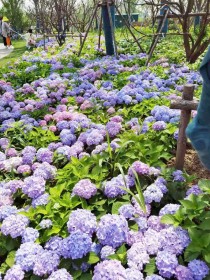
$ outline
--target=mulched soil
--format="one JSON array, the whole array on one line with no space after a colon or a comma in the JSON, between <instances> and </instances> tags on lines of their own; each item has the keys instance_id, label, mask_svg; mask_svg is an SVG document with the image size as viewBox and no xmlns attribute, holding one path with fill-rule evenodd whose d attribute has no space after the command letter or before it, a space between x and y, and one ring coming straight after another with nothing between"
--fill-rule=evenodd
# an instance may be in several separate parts
<instances>
[{"instance_id":1,"label":"mulched soil","mask_svg":"<svg viewBox=\"0 0 210 280\"><path fill-rule=\"evenodd\" d=\"M205 168L201 163L196 152L192 149L188 149L186 153L185 158L184 170L190 175L194 175L197 177L195 181L192 183L196 183L201 179L210 179L210 171ZM175 163L175 157L171 159L168 165L170 167L174 167Z\"/></svg>"}]
</instances>

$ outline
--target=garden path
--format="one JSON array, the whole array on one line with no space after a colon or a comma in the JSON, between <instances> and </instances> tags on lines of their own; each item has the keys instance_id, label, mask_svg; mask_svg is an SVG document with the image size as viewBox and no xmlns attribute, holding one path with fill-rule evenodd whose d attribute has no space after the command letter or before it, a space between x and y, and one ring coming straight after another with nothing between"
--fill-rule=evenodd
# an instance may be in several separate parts
<instances>
[{"instance_id":1,"label":"garden path","mask_svg":"<svg viewBox=\"0 0 210 280\"><path fill-rule=\"evenodd\" d=\"M0 46L0 59L1 59L9 54L14 50L12 49L5 49L4 45L1 43Z\"/></svg>"}]
</instances>

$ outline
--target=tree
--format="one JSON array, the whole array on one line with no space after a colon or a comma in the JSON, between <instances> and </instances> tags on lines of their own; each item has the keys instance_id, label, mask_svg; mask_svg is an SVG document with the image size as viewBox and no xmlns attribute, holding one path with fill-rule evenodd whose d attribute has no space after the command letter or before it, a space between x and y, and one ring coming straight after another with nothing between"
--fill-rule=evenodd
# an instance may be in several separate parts
<instances>
[{"instance_id":1,"label":"tree","mask_svg":"<svg viewBox=\"0 0 210 280\"><path fill-rule=\"evenodd\" d=\"M2 0L3 8L3 12L6 17L10 20L12 27L18 30L22 30L24 26L24 16L23 7L24 1L22 0Z\"/></svg>"},{"instance_id":2,"label":"tree","mask_svg":"<svg viewBox=\"0 0 210 280\"><path fill-rule=\"evenodd\" d=\"M210 22L210 0L177 0L171 1L165 0L166 4L170 7L170 11L178 20L182 30L183 42L186 55L186 60L191 63L194 63L198 58L207 48L210 42L210 38L207 33L208 26ZM193 23L194 23L193 18L191 15L192 13L199 11L202 15L199 28L196 31L194 34ZM161 2L153 0L145 0L145 4L155 6L159 8Z\"/></svg>"}]
</instances>

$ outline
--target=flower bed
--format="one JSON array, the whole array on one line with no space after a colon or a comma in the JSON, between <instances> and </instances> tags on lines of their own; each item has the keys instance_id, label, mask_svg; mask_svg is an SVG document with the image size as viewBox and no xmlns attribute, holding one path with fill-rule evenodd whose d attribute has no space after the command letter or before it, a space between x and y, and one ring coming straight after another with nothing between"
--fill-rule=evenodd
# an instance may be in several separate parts
<instances>
[{"instance_id":1,"label":"flower bed","mask_svg":"<svg viewBox=\"0 0 210 280\"><path fill-rule=\"evenodd\" d=\"M74 54L74 45L69 43L59 50L56 45L48 46L47 52L40 49L23 56L22 60L2 70L0 106L0 166L1 174L0 193L1 247L0 270L5 280L12 279L46 279L53 280L57 279L130 280L140 279L153 280L157 279L202 280L208 275L210 262L209 251L210 243L209 234L209 185L208 181L201 181L198 186L191 186L193 178L178 170L170 169L166 167L176 145L179 111L169 109L169 100L180 97L185 82L192 83L199 89L202 82L198 73L183 65L170 64L166 61L158 60L147 69L143 66L145 61L145 54L131 55L120 55L119 60L107 57L97 58L92 57L79 59ZM204 240L199 241L201 234Z\"/></svg>"}]
</instances>

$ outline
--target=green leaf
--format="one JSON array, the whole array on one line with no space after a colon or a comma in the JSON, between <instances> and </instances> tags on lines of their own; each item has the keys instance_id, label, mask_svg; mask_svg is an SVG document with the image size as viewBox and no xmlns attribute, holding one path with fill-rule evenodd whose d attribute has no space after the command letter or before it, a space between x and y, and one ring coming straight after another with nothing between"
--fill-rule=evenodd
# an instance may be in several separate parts
<instances>
[{"instance_id":1,"label":"green leaf","mask_svg":"<svg viewBox=\"0 0 210 280\"><path fill-rule=\"evenodd\" d=\"M204 254L204 258L207 263L210 264L210 253L206 253L208 254Z\"/></svg>"},{"instance_id":2,"label":"green leaf","mask_svg":"<svg viewBox=\"0 0 210 280\"><path fill-rule=\"evenodd\" d=\"M30 280L41 280L43 279L37 276L34 275L30 277Z\"/></svg>"},{"instance_id":3,"label":"green leaf","mask_svg":"<svg viewBox=\"0 0 210 280\"><path fill-rule=\"evenodd\" d=\"M199 229L206 230L210 230L210 219L208 219L204 220L199 226Z\"/></svg>"},{"instance_id":4,"label":"green leaf","mask_svg":"<svg viewBox=\"0 0 210 280\"><path fill-rule=\"evenodd\" d=\"M116 253L118 254L122 254L127 252L125 245L124 243L117 251Z\"/></svg>"},{"instance_id":5,"label":"green leaf","mask_svg":"<svg viewBox=\"0 0 210 280\"><path fill-rule=\"evenodd\" d=\"M100 261L99 257L93 252L90 252L89 255L88 262L87 260L88 264L94 264Z\"/></svg>"},{"instance_id":6,"label":"green leaf","mask_svg":"<svg viewBox=\"0 0 210 280\"><path fill-rule=\"evenodd\" d=\"M80 280L92 280L92 275L88 273L86 273L82 274L82 276L80 278Z\"/></svg>"},{"instance_id":7,"label":"green leaf","mask_svg":"<svg viewBox=\"0 0 210 280\"><path fill-rule=\"evenodd\" d=\"M147 266L145 268L144 271L148 276L154 274L156 270L155 258L151 258L149 263L145 265Z\"/></svg>"},{"instance_id":8,"label":"green leaf","mask_svg":"<svg viewBox=\"0 0 210 280\"><path fill-rule=\"evenodd\" d=\"M118 211L121 206L125 205L125 203L123 202L114 202L112 206L112 214L119 214Z\"/></svg>"},{"instance_id":9,"label":"green leaf","mask_svg":"<svg viewBox=\"0 0 210 280\"><path fill-rule=\"evenodd\" d=\"M11 251L8 255L6 261L5 261L8 266L11 267L13 266L15 261L15 257L16 251Z\"/></svg>"},{"instance_id":10,"label":"green leaf","mask_svg":"<svg viewBox=\"0 0 210 280\"><path fill-rule=\"evenodd\" d=\"M168 224L175 224L176 222L176 220L174 216L170 214L165 214L167 215L162 216L161 221L161 223Z\"/></svg>"},{"instance_id":11,"label":"green leaf","mask_svg":"<svg viewBox=\"0 0 210 280\"><path fill-rule=\"evenodd\" d=\"M74 280L79 278L82 274L82 271L80 270L74 271L76 270L72 271L71 270L71 275L72 275Z\"/></svg>"}]
</instances>

